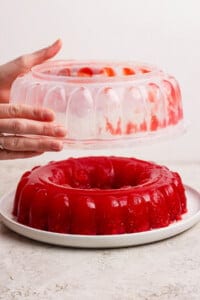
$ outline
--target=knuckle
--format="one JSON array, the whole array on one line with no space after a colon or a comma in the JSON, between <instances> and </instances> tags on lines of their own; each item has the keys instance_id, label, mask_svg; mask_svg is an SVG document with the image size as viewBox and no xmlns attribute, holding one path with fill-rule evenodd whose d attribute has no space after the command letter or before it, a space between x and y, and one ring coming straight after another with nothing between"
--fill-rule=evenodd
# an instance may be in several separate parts
<instances>
[{"instance_id":1,"label":"knuckle","mask_svg":"<svg viewBox=\"0 0 200 300\"><path fill-rule=\"evenodd\" d=\"M32 114L35 119L38 119L40 115L40 109L35 107L32 109Z\"/></svg>"},{"instance_id":2,"label":"knuckle","mask_svg":"<svg viewBox=\"0 0 200 300\"><path fill-rule=\"evenodd\" d=\"M11 128L14 134L22 133L24 128L24 127L21 121L19 120L14 120L12 123Z\"/></svg>"},{"instance_id":3,"label":"knuckle","mask_svg":"<svg viewBox=\"0 0 200 300\"><path fill-rule=\"evenodd\" d=\"M11 117L15 117L19 115L21 109L19 105L12 104L14 105L9 106L8 111L9 109L9 114Z\"/></svg>"},{"instance_id":4,"label":"knuckle","mask_svg":"<svg viewBox=\"0 0 200 300\"><path fill-rule=\"evenodd\" d=\"M13 148L17 149L20 148L21 144L21 140L20 137L13 137L12 141L11 141Z\"/></svg>"},{"instance_id":5,"label":"knuckle","mask_svg":"<svg viewBox=\"0 0 200 300\"><path fill-rule=\"evenodd\" d=\"M4 141L3 145L4 143L4 148L9 149L11 147L11 143L9 139L7 137L6 139L5 137Z\"/></svg>"},{"instance_id":6,"label":"knuckle","mask_svg":"<svg viewBox=\"0 0 200 300\"><path fill-rule=\"evenodd\" d=\"M25 71L26 70L28 66L28 62L27 57L28 56L24 55L18 58L18 62L20 66L22 69L23 70Z\"/></svg>"},{"instance_id":7,"label":"knuckle","mask_svg":"<svg viewBox=\"0 0 200 300\"><path fill-rule=\"evenodd\" d=\"M20 146L21 142L19 137L14 137L10 138L12 137L7 137L6 139L5 137L4 143L4 147L8 149L18 149Z\"/></svg>"},{"instance_id":8,"label":"knuckle","mask_svg":"<svg viewBox=\"0 0 200 300\"><path fill-rule=\"evenodd\" d=\"M52 134L52 129L50 125L45 124L44 126L43 124L42 134L47 136L51 134Z\"/></svg>"},{"instance_id":9,"label":"knuckle","mask_svg":"<svg viewBox=\"0 0 200 300\"><path fill-rule=\"evenodd\" d=\"M41 139L38 141L38 150L41 151L47 150L49 147L48 146L48 142Z\"/></svg>"}]
</instances>

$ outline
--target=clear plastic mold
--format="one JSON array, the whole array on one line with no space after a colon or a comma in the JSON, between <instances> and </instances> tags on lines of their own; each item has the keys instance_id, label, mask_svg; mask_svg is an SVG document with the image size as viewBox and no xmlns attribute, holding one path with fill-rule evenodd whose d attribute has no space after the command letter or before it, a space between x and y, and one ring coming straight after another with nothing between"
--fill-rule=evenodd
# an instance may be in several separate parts
<instances>
[{"instance_id":1,"label":"clear plastic mold","mask_svg":"<svg viewBox=\"0 0 200 300\"><path fill-rule=\"evenodd\" d=\"M178 83L174 77L169 75L155 67L146 64L130 62L102 62L80 61L51 61L40 65L36 66L28 73L17 78L13 84L11 90L11 102L51 108L56 114L56 122L65 126L67 130L67 135L65 139L65 147L91 148L122 147L130 145L135 145L177 134L184 130L181 94Z\"/></svg>"}]
</instances>

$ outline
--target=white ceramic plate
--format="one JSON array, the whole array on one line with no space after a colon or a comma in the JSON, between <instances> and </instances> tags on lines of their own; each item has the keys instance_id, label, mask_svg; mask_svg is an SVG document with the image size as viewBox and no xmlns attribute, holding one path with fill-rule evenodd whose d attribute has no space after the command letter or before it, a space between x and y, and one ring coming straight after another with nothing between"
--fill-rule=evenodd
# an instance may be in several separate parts
<instances>
[{"instance_id":1,"label":"white ceramic plate","mask_svg":"<svg viewBox=\"0 0 200 300\"><path fill-rule=\"evenodd\" d=\"M128 234L95 236L68 234L62 234L49 232L35 229L21 224L15 221L11 213L13 205L14 192L4 195L0 200L0 214L2 222L9 228L17 233L37 241L58 245L70 247L89 248L112 248L132 246L150 243L168 238L178 234L190 228L200 220L200 195L195 189L185 185L188 204L188 212L183 216L182 220L174 223L166 227L149 231L137 233Z\"/></svg>"}]
</instances>

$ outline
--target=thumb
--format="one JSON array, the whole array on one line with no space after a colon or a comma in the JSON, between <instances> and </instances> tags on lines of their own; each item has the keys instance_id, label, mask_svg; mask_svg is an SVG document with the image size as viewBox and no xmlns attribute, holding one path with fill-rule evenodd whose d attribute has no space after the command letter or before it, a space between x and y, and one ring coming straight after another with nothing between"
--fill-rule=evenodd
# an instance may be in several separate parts
<instances>
[{"instance_id":1,"label":"thumb","mask_svg":"<svg viewBox=\"0 0 200 300\"><path fill-rule=\"evenodd\" d=\"M4 88L9 88L17 76L24 73L28 71L34 66L43 62L53 57L58 53L61 48L62 44L61 40L59 39L50 46L47 47L37 51L30 54L27 54L20 57L5 64L0 66L0 85Z\"/></svg>"}]
</instances>

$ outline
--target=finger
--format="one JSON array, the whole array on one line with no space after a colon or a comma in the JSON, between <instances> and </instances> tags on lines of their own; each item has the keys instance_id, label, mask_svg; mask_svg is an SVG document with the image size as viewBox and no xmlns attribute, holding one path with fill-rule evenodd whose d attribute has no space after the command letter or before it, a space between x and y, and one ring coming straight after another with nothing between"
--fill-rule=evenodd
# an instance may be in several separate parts
<instances>
[{"instance_id":1,"label":"finger","mask_svg":"<svg viewBox=\"0 0 200 300\"><path fill-rule=\"evenodd\" d=\"M51 124L51 123L35 121L22 119L0 119L0 132L5 133L18 134L22 135L25 134L38 135L47 136L60 137L64 137L66 134L66 130L64 127L57 125Z\"/></svg>"},{"instance_id":2,"label":"finger","mask_svg":"<svg viewBox=\"0 0 200 300\"><path fill-rule=\"evenodd\" d=\"M4 151L0 151L0 160L17 159L28 158L41 155L42 153L43 155L43 152L39 153L41 152L24 151L18 151L14 152L16 151L2 150Z\"/></svg>"},{"instance_id":3,"label":"finger","mask_svg":"<svg viewBox=\"0 0 200 300\"><path fill-rule=\"evenodd\" d=\"M0 107L0 119L7 118L20 118L36 120L41 121L53 121L55 117L55 116L54 112L48 109L44 108L39 108L26 105L10 104L1 104Z\"/></svg>"},{"instance_id":4,"label":"finger","mask_svg":"<svg viewBox=\"0 0 200 300\"><path fill-rule=\"evenodd\" d=\"M0 66L0 82L2 86L6 87L10 87L15 78L19 75L24 73L28 71L35 65L42 63L47 60L53 57L58 53L61 48L62 44L61 40L59 39L50 46L42 49L31 54L24 55L12 61Z\"/></svg>"},{"instance_id":5,"label":"finger","mask_svg":"<svg viewBox=\"0 0 200 300\"><path fill-rule=\"evenodd\" d=\"M0 152L2 152L6 150L8 150L16 152L23 152L28 151L35 152L39 152L39 153L47 151L61 151L63 148L63 142L59 140L55 140L40 138L29 138L17 136L0 136L0 142L1 148Z\"/></svg>"},{"instance_id":6,"label":"finger","mask_svg":"<svg viewBox=\"0 0 200 300\"><path fill-rule=\"evenodd\" d=\"M25 55L25 61L27 61L27 64L29 68L34 66L35 65L40 64L49 59L55 56L60 50L62 46L62 43L60 39L58 39L50 46L37 51L31 54Z\"/></svg>"}]
</instances>

